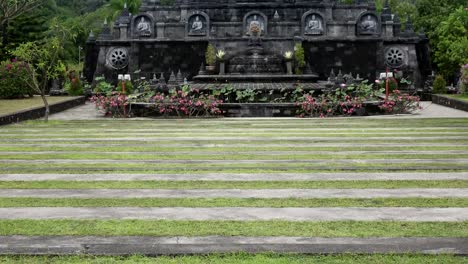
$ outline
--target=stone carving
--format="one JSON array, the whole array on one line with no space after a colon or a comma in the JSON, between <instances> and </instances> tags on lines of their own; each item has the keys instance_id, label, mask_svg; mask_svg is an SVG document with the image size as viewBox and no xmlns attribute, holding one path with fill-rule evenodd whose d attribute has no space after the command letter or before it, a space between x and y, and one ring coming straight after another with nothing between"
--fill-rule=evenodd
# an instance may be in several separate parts
<instances>
[{"instance_id":1,"label":"stone carving","mask_svg":"<svg viewBox=\"0 0 468 264\"><path fill-rule=\"evenodd\" d=\"M204 21L205 19L199 15L197 15L193 17L192 16L191 21L189 21L190 28L189 31L189 35L206 35L206 21Z\"/></svg>"},{"instance_id":2,"label":"stone carving","mask_svg":"<svg viewBox=\"0 0 468 264\"><path fill-rule=\"evenodd\" d=\"M320 15L312 14L307 17L305 23L306 24L305 29L304 31L306 35L319 35L323 34L324 30L323 24L323 20Z\"/></svg>"},{"instance_id":3,"label":"stone carving","mask_svg":"<svg viewBox=\"0 0 468 264\"><path fill-rule=\"evenodd\" d=\"M138 22L136 28L137 35L143 37L147 37L151 36L152 33L151 24L144 15L137 20L139 21Z\"/></svg>"},{"instance_id":4,"label":"stone carving","mask_svg":"<svg viewBox=\"0 0 468 264\"><path fill-rule=\"evenodd\" d=\"M359 27L361 35L362 34L377 34L378 32L378 21L376 17L372 15L367 15L362 18Z\"/></svg>"},{"instance_id":5,"label":"stone carving","mask_svg":"<svg viewBox=\"0 0 468 264\"><path fill-rule=\"evenodd\" d=\"M265 21L263 17L258 15L259 14L254 14L249 16L248 16L246 20L247 24L247 35L251 36L256 37L263 35L265 32Z\"/></svg>"},{"instance_id":6,"label":"stone carving","mask_svg":"<svg viewBox=\"0 0 468 264\"><path fill-rule=\"evenodd\" d=\"M397 47L391 47L386 50L385 55L385 61L387 65L394 68L398 68L404 65L406 56L404 51L401 49Z\"/></svg>"},{"instance_id":7,"label":"stone carving","mask_svg":"<svg viewBox=\"0 0 468 264\"><path fill-rule=\"evenodd\" d=\"M125 48L113 48L109 50L109 51L106 58L107 63L110 67L114 69L119 70L123 69L128 66L129 61L128 56L128 50Z\"/></svg>"}]
</instances>

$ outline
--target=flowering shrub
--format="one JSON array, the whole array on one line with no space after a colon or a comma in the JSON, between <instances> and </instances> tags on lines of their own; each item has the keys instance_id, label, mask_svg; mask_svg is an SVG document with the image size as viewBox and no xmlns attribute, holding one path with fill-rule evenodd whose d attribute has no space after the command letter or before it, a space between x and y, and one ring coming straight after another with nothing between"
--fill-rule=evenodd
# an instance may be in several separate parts
<instances>
[{"instance_id":1,"label":"flowering shrub","mask_svg":"<svg viewBox=\"0 0 468 264\"><path fill-rule=\"evenodd\" d=\"M5 61L0 63L0 98L9 98L7 99L16 98L21 98L27 95L31 96L34 92L27 84L27 69L28 65L26 63L20 62L14 60L12 61Z\"/></svg>"},{"instance_id":2,"label":"flowering shrub","mask_svg":"<svg viewBox=\"0 0 468 264\"><path fill-rule=\"evenodd\" d=\"M399 90L395 90L388 98L381 103L379 107L388 114L401 114L410 113L417 109L421 109L419 102L420 102L420 98L417 96L412 96L408 94L402 94Z\"/></svg>"},{"instance_id":3,"label":"flowering shrub","mask_svg":"<svg viewBox=\"0 0 468 264\"><path fill-rule=\"evenodd\" d=\"M296 104L301 107L299 111L299 117L319 117L323 118L332 115L335 111L333 103L325 96L322 96L318 98L314 98L311 94L305 94L302 101Z\"/></svg>"},{"instance_id":4,"label":"flowering shrub","mask_svg":"<svg viewBox=\"0 0 468 264\"><path fill-rule=\"evenodd\" d=\"M91 98L91 101L95 103L97 109L103 112L106 116L117 117L127 117L127 107L129 104L127 96L123 94L116 92L112 92L111 94L106 96L102 95L96 95Z\"/></svg>"},{"instance_id":5,"label":"flowering shrub","mask_svg":"<svg viewBox=\"0 0 468 264\"><path fill-rule=\"evenodd\" d=\"M223 101L215 98L214 96L203 94L198 90L185 87L181 90L172 89L169 94L159 93L154 96L150 100L154 105L156 112L163 115L168 115L175 114L180 117L185 116L189 117L200 116L206 116L219 115L223 112L219 109L219 105L223 103Z\"/></svg>"}]
</instances>

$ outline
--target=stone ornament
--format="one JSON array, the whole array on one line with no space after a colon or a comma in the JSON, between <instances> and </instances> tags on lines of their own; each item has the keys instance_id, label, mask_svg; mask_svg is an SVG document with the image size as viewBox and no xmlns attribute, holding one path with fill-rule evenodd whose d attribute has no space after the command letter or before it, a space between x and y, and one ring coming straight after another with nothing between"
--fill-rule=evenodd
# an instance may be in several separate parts
<instances>
[{"instance_id":1,"label":"stone ornament","mask_svg":"<svg viewBox=\"0 0 468 264\"><path fill-rule=\"evenodd\" d=\"M386 49L385 54L385 63L390 67L395 68L399 68L405 65L406 63L406 53L405 51L398 47L390 47Z\"/></svg>"},{"instance_id":2,"label":"stone ornament","mask_svg":"<svg viewBox=\"0 0 468 264\"><path fill-rule=\"evenodd\" d=\"M209 23L209 17L206 13L198 11L197 11L189 17L187 21L186 30L188 36L205 36L209 35L210 24Z\"/></svg>"},{"instance_id":3,"label":"stone ornament","mask_svg":"<svg viewBox=\"0 0 468 264\"><path fill-rule=\"evenodd\" d=\"M152 28L151 24L150 19L145 16L141 16L136 20L137 22L135 31L139 37L150 37L152 34Z\"/></svg>"},{"instance_id":4,"label":"stone ornament","mask_svg":"<svg viewBox=\"0 0 468 264\"><path fill-rule=\"evenodd\" d=\"M194 17L193 15L189 21L189 35L206 35L207 33L206 19L203 17L199 15L195 15Z\"/></svg>"},{"instance_id":5,"label":"stone ornament","mask_svg":"<svg viewBox=\"0 0 468 264\"><path fill-rule=\"evenodd\" d=\"M119 47L115 48L111 48L108 52L106 58L107 65L114 69L119 70L123 69L128 66L129 62L129 56L127 48Z\"/></svg>"},{"instance_id":6,"label":"stone ornament","mask_svg":"<svg viewBox=\"0 0 468 264\"><path fill-rule=\"evenodd\" d=\"M307 35L322 35L324 32L323 19L320 15L316 14L311 14L306 17L305 22L304 34Z\"/></svg>"},{"instance_id":7,"label":"stone ornament","mask_svg":"<svg viewBox=\"0 0 468 264\"><path fill-rule=\"evenodd\" d=\"M246 35L253 37L258 37L266 34L267 30L266 24L267 24L266 18L263 14L257 13L250 13L248 14L247 14L244 20L244 24L246 33Z\"/></svg>"},{"instance_id":8,"label":"stone ornament","mask_svg":"<svg viewBox=\"0 0 468 264\"><path fill-rule=\"evenodd\" d=\"M369 14L365 14L367 15L362 16L360 20L358 25L358 29L361 35L372 35L379 34L379 23L378 19L375 15Z\"/></svg>"}]
</instances>

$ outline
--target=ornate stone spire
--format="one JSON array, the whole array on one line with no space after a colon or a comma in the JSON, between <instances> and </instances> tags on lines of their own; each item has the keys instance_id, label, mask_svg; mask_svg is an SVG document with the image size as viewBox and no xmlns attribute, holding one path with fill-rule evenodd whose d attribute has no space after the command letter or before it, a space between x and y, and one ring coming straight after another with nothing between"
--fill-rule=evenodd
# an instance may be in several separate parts
<instances>
[{"instance_id":1,"label":"ornate stone spire","mask_svg":"<svg viewBox=\"0 0 468 264\"><path fill-rule=\"evenodd\" d=\"M386 0L383 8L381 16L382 22L391 21L392 21L392 11L388 0Z\"/></svg>"}]
</instances>

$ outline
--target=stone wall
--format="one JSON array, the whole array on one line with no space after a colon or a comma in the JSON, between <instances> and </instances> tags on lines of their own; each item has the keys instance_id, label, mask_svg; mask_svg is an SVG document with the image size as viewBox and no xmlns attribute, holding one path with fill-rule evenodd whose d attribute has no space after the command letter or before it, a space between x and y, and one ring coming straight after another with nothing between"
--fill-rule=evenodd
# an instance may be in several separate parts
<instances>
[{"instance_id":1,"label":"stone wall","mask_svg":"<svg viewBox=\"0 0 468 264\"><path fill-rule=\"evenodd\" d=\"M388 67L405 71L418 83L422 83L429 69L426 51L427 41L425 37L414 32L410 23L406 27L405 32L400 30L401 26L398 17L393 15L388 5L381 14L377 14L373 1L356 1L356 4L347 5L329 0L302 1L296 0L257 1L225 0L197 1L177 0L175 6L164 6L157 0L145 0L139 14L132 15L125 9L110 29L111 25L104 25L102 33L97 39L90 39L89 44L94 52L98 49L98 55L90 56L87 65L88 72L95 69L94 75L104 75L108 78L115 78L116 74L140 72L140 76L149 77L156 73L164 72L167 77L171 71L182 70L183 76L190 79L195 76L204 60L205 47L210 43L226 51L227 65L230 59L246 51L251 37L249 30L253 24L260 28L259 36L265 49L270 55L281 56L284 52L293 50L295 43L301 42L305 48L307 64L324 79L331 70L356 73L371 78ZM119 55L125 55L123 59Z\"/></svg>"}]
</instances>

